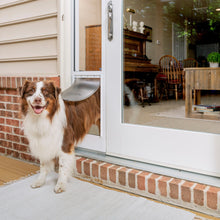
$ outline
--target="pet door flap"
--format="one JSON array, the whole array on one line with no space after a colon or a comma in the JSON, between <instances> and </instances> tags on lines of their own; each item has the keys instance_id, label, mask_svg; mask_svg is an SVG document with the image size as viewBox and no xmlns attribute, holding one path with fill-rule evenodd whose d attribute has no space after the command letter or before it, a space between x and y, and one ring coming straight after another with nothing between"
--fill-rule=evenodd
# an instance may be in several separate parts
<instances>
[{"instance_id":1,"label":"pet door flap","mask_svg":"<svg viewBox=\"0 0 220 220\"><path fill-rule=\"evenodd\" d=\"M84 100L88 98L96 92L100 86L100 81L98 80L79 79L78 79L75 79L74 83L67 89L63 91L61 95L64 100L69 101L80 101Z\"/></svg>"}]
</instances>

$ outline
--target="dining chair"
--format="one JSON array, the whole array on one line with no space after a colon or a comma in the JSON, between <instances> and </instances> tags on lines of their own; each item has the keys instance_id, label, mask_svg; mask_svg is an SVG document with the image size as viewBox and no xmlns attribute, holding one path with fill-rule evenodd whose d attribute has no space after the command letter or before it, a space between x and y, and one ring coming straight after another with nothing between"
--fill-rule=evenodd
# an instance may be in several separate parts
<instances>
[{"instance_id":1,"label":"dining chair","mask_svg":"<svg viewBox=\"0 0 220 220\"><path fill-rule=\"evenodd\" d=\"M159 61L159 66L160 70L158 75L157 80L158 81L162 80L164 85L165 82L165 88L164 90L166 94L167 92L167 99L169 95L169 91L174 91L175 97L175 98L177 101L180 94L183 96L184 99L185 94L184 78L183 71L181 70L179 61L174 57L170 55L165 55L161 57Z\"/></svg>"}]
</instances>

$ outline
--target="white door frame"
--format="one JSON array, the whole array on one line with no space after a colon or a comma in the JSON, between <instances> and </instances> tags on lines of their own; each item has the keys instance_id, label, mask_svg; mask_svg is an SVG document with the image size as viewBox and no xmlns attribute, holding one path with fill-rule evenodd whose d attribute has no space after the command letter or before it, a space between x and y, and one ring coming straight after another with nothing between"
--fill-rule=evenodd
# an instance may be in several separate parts
<instances>
[{"instance_id":1,"label":"white door frame","mask_svg":"<svg viewBox=\"0 0 220 220\"><path fill-rule=\"evenodd\" d=\"M105 92L104 86L105 82L105 46L106 32L104 31L106 27L103 21L105 20L105 8L103 3L102 6L102 61L102 71L79 71L79 47L77 46L74 49L74 43L79 46L79 36L75 36L74 32L79 33L79 20L77 17L78 13L73 16L79 5L79 0L61 0L59 5L61 14L60 12L59 20L60 32L59 34L60 38L59 42L60 46L60 78L62 91L67 88L74 82L74 78L99 78L101 86L101 127L100 136L93 135L87 134L83 141L83 142L78 145L79 147L95 151L106 152L106 145L105 122L105 106L104 102ZM73 63L75 59L75 64ZM76 54L76 57L73 56Z\"/></svg>"}]
</instances>

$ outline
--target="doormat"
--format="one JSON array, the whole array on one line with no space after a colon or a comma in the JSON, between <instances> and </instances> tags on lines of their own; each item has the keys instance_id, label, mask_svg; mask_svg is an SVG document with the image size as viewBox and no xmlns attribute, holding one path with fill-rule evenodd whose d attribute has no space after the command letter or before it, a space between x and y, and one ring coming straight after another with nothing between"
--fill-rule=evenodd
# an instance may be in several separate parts
<instances>
[{"instance_id":1,"label":"doormat","mask_svg":"<svg viewBox=\"0 0 220 220\"><path fill-rule=\"evenodd\" d=\"M48 220L52 219L55 220L68 220L72 219L83 220L132 220L136 219L159 220L194 220L195 214L184 210L172 207L142 198L143 197L138 197L122 192L104 188L97 185L74 178L70 178L69 184L66 192L59 194L55 194L53 190L57 179L57 173L53 172L48 176L46 184L40 188L36 189L32 189L30 186L35 179L37 174L8 185L0 187L0 193L1 197L0 204L0 212L1 219L14 220L14 219L31 220Z\"/></svg>"}]
</instances>

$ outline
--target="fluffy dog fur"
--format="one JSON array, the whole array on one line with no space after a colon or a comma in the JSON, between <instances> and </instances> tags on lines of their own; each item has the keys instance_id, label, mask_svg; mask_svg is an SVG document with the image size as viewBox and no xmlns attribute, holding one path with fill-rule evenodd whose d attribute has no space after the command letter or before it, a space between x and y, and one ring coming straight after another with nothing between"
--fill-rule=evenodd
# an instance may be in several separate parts
<instances>
[{"instance_id":1,"label":"fluffy dog fur","mask_svg":"<svg viewBox=\"0 0 220 220\"><path fill-rule=\"evenodd\" d=\"M23 124L24 128L24 132L28 139L31 152L33 156L40 160L40 173L36 181L32 185L33 188L40 187L45 183L46 177L48 172L54 169L54 162L57 157L59 160L59 174L57 183L54 190L57 193L65 191L68 178L73 170L74 164L74 146L80 141L81 141L88 132L92 124L97 124L99 127L100 121L100 90L85 100L77 102L68 102L63 100L60 94L61 90L51 82L44 81L34 82L26 81L20 89L21 101L21 112L24 116L24 120Z\"/></svg>"}]
</instances>

